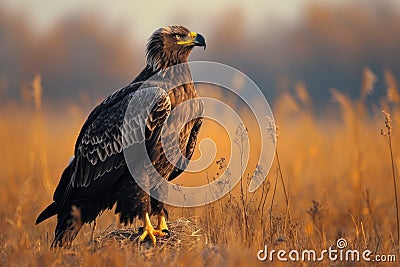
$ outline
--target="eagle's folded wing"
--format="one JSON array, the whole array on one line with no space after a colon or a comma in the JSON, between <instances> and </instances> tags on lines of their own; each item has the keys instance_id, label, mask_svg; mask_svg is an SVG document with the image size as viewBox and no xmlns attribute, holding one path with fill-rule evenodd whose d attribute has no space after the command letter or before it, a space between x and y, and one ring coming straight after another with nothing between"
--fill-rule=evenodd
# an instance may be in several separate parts
<instances>
[{"instance_id":1,"label":"eagle's folded wing","mask_svg":"<svg viewBox=\"0 0 400 267\"><path fill-rule=\"evenodd\" d=\"M104 101L92 111L84 125L78 138L75 148L75 157L71 163L70 170L71 174L64 177L70 177L69 180L64 182L60 181L60 185L64 184L68 189L75 188L83 188L91 185L91 192L94 193L99 190L104 190L111 187L115 183L119 176L121 167L126 164L124 157L123 149L129 146L146 142L148 152L150 153L159 138L162 126L171 110L171 103L167 93L162 89L155 87L146 88L142 89L132 88L132 86L139 87L139 84L133 84L127 88L123 88L112 95ZM65 199L68 190L57 188L54 195L54 201Z\"/></svg>"}]
</instances>

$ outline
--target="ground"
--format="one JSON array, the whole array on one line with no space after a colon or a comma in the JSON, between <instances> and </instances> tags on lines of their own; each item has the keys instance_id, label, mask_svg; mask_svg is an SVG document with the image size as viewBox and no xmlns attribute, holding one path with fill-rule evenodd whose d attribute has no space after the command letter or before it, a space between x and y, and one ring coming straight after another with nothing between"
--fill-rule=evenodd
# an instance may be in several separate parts
<instances>
[{"instance_id":1,"label":"ground","mask_svg":"<svg viewBox=\"0 0 400 267\"><path fill-rule=\"evenodd\" d=\"M361 99L352 100L336 91L332 91L337 102L323 112L316 112L312 103L304 93L298 95L285 93L272 105L279 131L277 157L262 187L255 194L247 193L247 177L250 171L246 169L243 183L222 199L207 206L196 208L181 208L169 207L170 219L168 225L172 237L159 239L155 248L147 241L138 243L139 221L129 228L121 228L112 212L106 211L97 222L97 228L93 233L90 224L84 227L70 249L53 251L49 248L53 237L56 221L54 217L36 227L34 223L37 215L51 200L54 189L61 173L73 151L74 140L88 112L79 104L64 103L60 105L44 104L39 108L29 101L22 103L7 103L0 108L0 145L1 149L0 178L0 266L38 266L53 265L76 266L120 265L165 266L206 266L221 265L225 266L266 265L257 259L257 253L267 245L268 249L302 250L311 249L318 251L336 246L338 238L345 238L350 249L369 250L374 254L399 256L398 247L393 172L399 177L400 155L399 147L400 105L383 99L379 106L368 107ZM387 137L381 135L381 130L387 131L382 109L391 113L392 127L393 169ZM219 156L214 166L202 175L208 181L217 177L226 166ZM201 135L209 135L211 130L206 125ZM345 266L346 262L333 262L333 266ZM273 265L285 265L275 259ZM325 260L323 265L329 265L330 261Z\"/></svg>"}]
</instances>

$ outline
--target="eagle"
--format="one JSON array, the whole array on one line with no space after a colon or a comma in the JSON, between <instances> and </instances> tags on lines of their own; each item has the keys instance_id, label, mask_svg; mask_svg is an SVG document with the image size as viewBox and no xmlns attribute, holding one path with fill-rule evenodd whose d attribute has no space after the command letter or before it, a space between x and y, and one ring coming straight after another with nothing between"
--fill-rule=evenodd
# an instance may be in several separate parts
<instances>
[{"instance_id":1,"label":"eagle","mask_svg":"<svg viewBox=\"0 0 400 267\"><path fill-rule=\"evenodd\" d=\"M193 32L182 26L174 25L157 29L150 37L146 46L146 65L136 78L127 86L114 92L91 111L79 134L75 145L74 156L63 172L53 195L53 202L41 212L36 221L36 225L57 214L57 224L55 228L55 236L51 246L56 247L70 246L84 224L93 222L105 209L112 209L116 203L115 214L119 214L119 221L125 225L132 223L134 219L138 218L143 221L143 231L140 236L141 241L148 238L156 245L156 237L164 237L169 235L167 224L168 214L163 202L146 193L138 184L130 172L124 153L123 139L124 117L130 103L139 103L146 98L153 97L143 87L147 80L179 64L187 65L188 57L192 49L196 46L207 48L205 38L199 33ZM149 115L146 121L143 137L147 153L152 165L163 178L169 181L177 177L182 173L184 168L178 168L168 161L163 149L161 139L161 130L169 115L177 106L186 101L198 98L191 76L190 70L183 68L181 73L173 73L182 83L158 95L154 100L154 106L148 107ZM194 151L198 134L202 123L201 116L188 122L180 129L175 129L179 135L179 147L181 151L180 155L190 160ZM134 119L129 128L134 131L141 126ZM153 227L150 221L150 216L157 216L158 220L157 226ZM129 144L134 144L140 142L139 138L132 134ZM198 111L203 107L196 105ZM158 87L163 87L161 82Z\"/></svg>"}]
</instances>

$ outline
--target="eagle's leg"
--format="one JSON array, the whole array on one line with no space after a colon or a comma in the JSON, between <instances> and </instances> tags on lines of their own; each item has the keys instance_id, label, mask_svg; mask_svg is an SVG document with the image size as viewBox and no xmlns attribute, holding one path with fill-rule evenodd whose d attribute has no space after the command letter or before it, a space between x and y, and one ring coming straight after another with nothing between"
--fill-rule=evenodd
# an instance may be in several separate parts
<instances>
[{"instance_id":1,"label":"eagle's leg","mask_svg":"<svg viewBox=\"0 0 400 267\"><path fill-rule=\"evenodd\" d=\"M156 244L156 236L163 237L167 235L166 233L161 230L157 230L153 228L152 224L151 224L148 212L144 212L143 219L144 226L143 227L143 232L140 236L140 240L142 241L148 236L151 240L154 245Z\"/></svg>"},{"instance_id":2,"label":"eagle's leg","mask_svg":"<svg viewBox=\"0 0 400 267\"><path fill-rule=\"evenodd\" d=\"M169 231L166 223L166 219L164 213L160 213L162 214L158 214L158 224L156 228L156 230L160 230L162 232L166 234L167 237L169 235Z\"/></svg>"}]
</instances>

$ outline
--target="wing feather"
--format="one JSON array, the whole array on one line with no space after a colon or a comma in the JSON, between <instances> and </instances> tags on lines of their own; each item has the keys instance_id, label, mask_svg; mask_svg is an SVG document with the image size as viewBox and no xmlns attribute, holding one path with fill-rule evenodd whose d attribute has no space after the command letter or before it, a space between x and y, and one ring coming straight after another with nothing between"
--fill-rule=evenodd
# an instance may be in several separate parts
<instances>
[{"instance_id":1,"label":"wing feather","mask_svg":"<svg viewBox=\"0 0 400 267\"><path fill-rule=\"evenodd\" d=\"M77 141L75 148L75 155L73 166L74 171L71 180L71 187L76 188L88 187L105 174L111 172L120 168L126 164L124 159L123 150L125 147L145 142L149 151L151 151L159 137L160 130L171 109L171 103L167 93L163 89L153 87L138 90L134 88L136 90L130 92L125 88L113 94L99 105L95 109L89 116L82 129ZM109 186L113 185L118 177L113 180L107 181L101 181L102 186ZM150 114L147 119L146 114Z\"/></svg>"}]
</instances>

